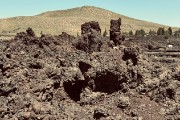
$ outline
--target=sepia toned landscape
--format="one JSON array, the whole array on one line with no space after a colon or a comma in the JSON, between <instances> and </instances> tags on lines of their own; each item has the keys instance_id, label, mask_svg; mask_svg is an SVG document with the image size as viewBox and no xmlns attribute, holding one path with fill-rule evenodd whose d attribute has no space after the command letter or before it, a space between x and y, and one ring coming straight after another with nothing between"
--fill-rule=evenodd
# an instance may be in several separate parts
<instances>
[{"instance_id":1,"label":"sepia toned landscape","mask_svg":"<svg viewBox=\"0 0 180 120\"><path fill-rule=\"evenodd\" d=\"M145 21L135 19L112 12L104 9L91 6L85 6L66 10L53 11L47 12L33 16L8 18L0 19L0 114L0 120L94 120L180 120L180 29L176 27L167 26Z\"/></svg>"}]
</instances>

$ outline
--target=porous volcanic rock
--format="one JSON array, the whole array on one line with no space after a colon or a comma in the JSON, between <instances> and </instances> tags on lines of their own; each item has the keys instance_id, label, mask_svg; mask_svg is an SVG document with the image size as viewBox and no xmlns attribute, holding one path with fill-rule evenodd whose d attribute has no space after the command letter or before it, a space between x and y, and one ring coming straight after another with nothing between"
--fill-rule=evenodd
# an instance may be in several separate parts
<instances>
[{"instance_id":1,"label":"porous volcanic rock","mask_svg":"<svg viewBox=\"0 0 180 120\"><path fill-rule=\"evenodd\" d=\"M110 40L112 40L114 42L115 46L120 45L125 38L122 36L121 35L121 27L120 29L121 23L121 18L117 19L119 20L113 20L113 18L110 22Z\"/></svg>"},{"instance_id":2,"label":"porous volcanic rock","mask_svg":"<svg viewBox=\"0 0 180 120\"><path fill-rule=\"evenodd\" d=\"M179 69L171 68L152 62L150 58L143 54L139 48L130 46L126 47L119 46L119 48L113 49L107 46L109 40L103 41L104 46L107 51L100 51L96 49L100 35L100 30L98 24L93 22L86 26L92 26L84 30L89 32L87 33L83 32L83 36L90 42L97 44L90 44L89 52L85 52L77 49L72 45L79 39L65 33L60 34L62 35L43 35L39 37L30 34L32 32L26 32L18 33L14 39L6 41L0 41L0 118L6 120L21 119L37 119L44 120L49 119L53 120L60 119L83 119L87 120L98 119L120 119L124 120L129 119L140 119L144 118L153 120L178 119L179 115Z\"/></svg>"},{"instance_id":3,"label":"porous volcanic rock","mask_svg":"<svg viewBox=\"0 0 180 120\"><path fill-rule=\"evenodd\" d=\"M79 43L77 48L84 50L86 52L93 53L91 52L96 52L100 51L100 48L102 44L101 30L98 22L92 21L91 22L85 23L81 25L81 29L82 39L81 43Z\"/></svg>"}]
</instances>

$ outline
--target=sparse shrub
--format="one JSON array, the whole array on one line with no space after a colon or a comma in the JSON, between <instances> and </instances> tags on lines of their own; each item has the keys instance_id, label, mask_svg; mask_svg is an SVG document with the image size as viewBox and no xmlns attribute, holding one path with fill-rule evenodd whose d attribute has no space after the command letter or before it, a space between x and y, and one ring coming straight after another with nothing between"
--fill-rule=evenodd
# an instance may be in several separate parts
<instances>
[{"instance_id":1,"label":"sparse shrub","mask_svg":"<svg viewBox=\"0 0 180 120\"><path fill-rule=\"evenodd\" d=\"M77 32L77 37L81 37L79 35L79 32Z\"/></svg>"},{"instance_id":2,"label":"sparse shrub","mask_svg":"<svg viewBox=\"0 0 180 120\"><path fill-rule=\"evenodd\" d=\"M121 34L126 36L130 34L127 32L124 32Z\"/></svg>"},{"instance_id":3,"label":"sparse shrub","mask_svg":"<svg viewBox=\"0 0 180 120\"><path fill-rule=\"evenodd\" d=\"M168 35L172 36L172 28L170 26L168 29Z\"/></svg>"},{"instance_id":4,"label":"sparse shrub","mask_svg":"<svg viewBox=\"0 0 180 120\"><path fill-rule=\"evenodd\" d=\"M108 34L106 28L103 34L103 37L106 37Z\"/></svg>"},{"instance_id":5,"label":"sparse shrub","mask_svg":"<svg viewBox=\"0 0 180 120\"><path fill-rule=\"evenodd\" d=\"M146 34L144 30L145 29L140 29L142 30L136 30L135 35L138 36L144 36Z\"/></svg>"},{"instance_id":6,"label":"sparse shrub","mask_svg":"<svg viewBox=\"0 0 180 120\"><path fill-rule=\"evenodd\" d=\"M156 35L156 32L154 30L150 30L149 33L149 35L153 35L152 36Z\"/></svg>"},{"instance_id":7,"label":"sparse shrub","mask_svg":"<svg viewBox=\"0 0 180 120\"><path fill-rule=\"evenodd\" d=\"M133 31L131 31L133 30L129 31L129 35L133 35Z\"/></svg>"}]
</instances>

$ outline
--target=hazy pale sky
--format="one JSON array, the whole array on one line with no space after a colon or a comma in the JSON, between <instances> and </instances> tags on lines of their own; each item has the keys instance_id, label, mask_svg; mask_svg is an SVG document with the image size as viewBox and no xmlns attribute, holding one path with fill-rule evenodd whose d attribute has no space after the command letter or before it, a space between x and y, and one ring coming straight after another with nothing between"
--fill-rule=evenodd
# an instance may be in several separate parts
<instances>
[{"instance_id":1,"label":"hazy pale sky","mask_svg":"<svg viewBox=\"0 0 180 120\"><path fill-rule=\"evenodd\" d=\"M87 5L90 6L94 6L103 8L114 12L134 18L148 21L172 26L180 27L180 0L0 0L0 18L4 18L18 16L29 16L36 15L43 12L55 10L62 10L70 8L78 7Z\"/></svg>"}]
</instances>

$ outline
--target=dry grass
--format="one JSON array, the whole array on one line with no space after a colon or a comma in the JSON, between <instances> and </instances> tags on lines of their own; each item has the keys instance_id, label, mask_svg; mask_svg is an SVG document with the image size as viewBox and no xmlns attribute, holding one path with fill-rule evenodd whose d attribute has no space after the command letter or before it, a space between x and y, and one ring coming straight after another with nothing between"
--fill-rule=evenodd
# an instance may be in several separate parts
<instances>
[{"instance_id":1,"label":"dry grass","mask_svg":"<svg viewBox=\"0 0 180 120\"><path fill-rule=\"evenodd\" d=\"M19 32L24 30L29 27L32 27L36 33L37 34L39 34L42 30L44 34L45 33L59 34L63 31L67 32L71 34L76 35L78 31L80 34L80 25L88 21L98 21L103 31L106 29L109 29L110 23L110 19L118 19L120 16L122 19L122 31L127 31L125 32L132 30L134 31L138 29L143 29L146 31L153 30L157 30L158 27L163 27L167 28L169 26L165 26L149 22L138 20L114 13L110 11L99 8L87 6L84 7L82 7L65 10L47 12L35 16L21 17L17 17L5 19L0 19L0 32L6 31L10 31L11 34ZM173 28L174 30L178 28Z\"/></svg>"}]
</instances>

